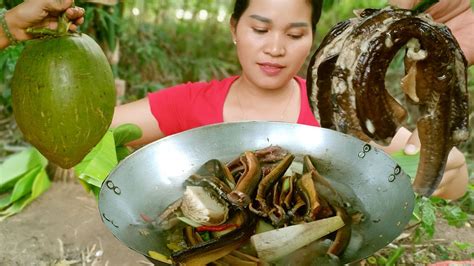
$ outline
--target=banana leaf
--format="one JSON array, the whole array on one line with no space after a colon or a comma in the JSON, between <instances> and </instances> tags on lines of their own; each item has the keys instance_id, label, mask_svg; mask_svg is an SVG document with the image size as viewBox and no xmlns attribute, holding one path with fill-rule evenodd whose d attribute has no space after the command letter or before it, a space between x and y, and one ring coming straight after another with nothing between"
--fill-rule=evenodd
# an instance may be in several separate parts
<instances>
[{"instance_id":1,"label":"banana leaf","mask_svg":"<svg viewBox=\"0 0 474 266\"><path fill-rule=\"evenodd\" d=\"M42 194L50 187L51 183L49 179L45 169L43 167L39 172L34 175L34 180L31 189L31 193L25 195L14 202L10 206L4 210L0 212L0 222L11 216L20 212L30 203L37 198Z\"/></svg>"},{"instance_id":2,"label":"banana leaf","mask_svg":"<svg viewBox=\"0 0 474 266\"><path fill-rule=\"evenodd\" d=\"M127 143L141 137L142 135L141 129L137 126L132 124L125 124L108 131L103 138L81 162L74 167L76 175L77 175L87 191L92 191L97 196L99 190L103 182L108 175L118 163L121 160L130 154L132 152L124 145Z\"/></svg>"},{"instance_id":3,"label":"banana leaf","mask_svg":"<svg viewBox=\"0 0 474 266\"><path fill-rule=\"evenodd\" d=\"M96 187L100 187L103 181L107 176L110 172L118 163L115 150L115 143L113 133L109 130L102 139L80 163L74 167L75 172L79 179L86 183Z\"/></svg>"},{"instance_id":4,"label":"banana leaf","mask_svg":"<svg viewBox=\"0 0 474 266\"><path fill-rule=\"evenodd\" d=\"M11 204L11 193L5 193L1 195L0 196L0 210L4 209L5 208Z\"/></svg>"},{"instance_id":5,"label":"banana leaf","mask_svg":"<svg viewBox=\"0 0 474 266\"><path fill-rule=\"evenodd\" d=\"M33 185L34 182L42 168L41 166L37 166L24 175L22 177L18 182L16 182L10 197L10 202L14 202L18 200L24 196L30 193L31 193Z\"/></svg>"},{"instance_id":6,"label":"banana leaf","mask_svg":"<svg viewBox=\"0 0 474 266\"><path fill-rule=\"evenodd\" d=\"M0 193L8 190L12 188L19 179L26 173L32 169L39 166L44 167L47 165L47 161L36 149L32 148L28 148L25 150L10 156L0 165Z\"/></svg>"}]
</instances>

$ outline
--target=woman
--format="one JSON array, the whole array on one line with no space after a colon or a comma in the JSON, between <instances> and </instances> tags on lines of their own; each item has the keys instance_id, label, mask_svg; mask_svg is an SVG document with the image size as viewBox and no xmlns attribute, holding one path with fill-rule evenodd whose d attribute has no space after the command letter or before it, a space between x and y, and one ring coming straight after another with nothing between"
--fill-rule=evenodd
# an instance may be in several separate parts
<instances>
[{"instance_id":1,"label":"woman","mask_svg":"<svg viewBox=\"0 0 474 266\"><path fill-rule=\"evenodd\" d=\"M313 125L317 127L318 123L310 112L304 81L296 75L311 50L315 27L321 11L321 1L295 0L290 1L282 0L236 1L230 25L232 36L243 72L238 76L204 83L188 83L154 93L149 94L147 98L117 107L112 127L125 123L135 123L143 129L143 137L131 144L138 145L148 143L162 137L200 126L216 123L247 120L270 120ZM454 148L450 154L444 177L434 195L449 199L459 198L466 192L468 177L467 168L463 154ZM419 149L419 141L416 134L412 137L408 130L400 129L390 146L383 148L389 153L406 147L407 153L416 153Z\"/></svg>"},{"instance_id":2,"label":"woman","mask_svg":"<svg viewBox=\"0 0 474 266\"><path fill-rule=\"evenodd\" d=\"M296 76L310 52L316 25L321 12L322 0L237 0L231 20L230 28L242 69L242 74L217 81L183 84L154 93L149 94L147 98L117 107L111 127L126 123L134 123L143 130L143 137L130 145L142 145L169 135L196 127L216 123L247 120L266 120L281 121L319 126L310 110L304 80ZM465 193L467 185L467 168L463 154L454 148L450 154L443 179L434 195L449 199L459 198ZM416 135L402 128L389 146L383 148L388 152L399 150L405 147L407 154L419 151L419 142ZM462 33L464 27L458 27L469 20L462 20L450 25ZM413 1L395 1L393 3L415 4ZM438 5L445 5L449 0L442 0ZM465 49L472 49L467 41ZM472 38L465 35L458 35L464 38ZM457 13L455 6L449 5ZM458 0L463 3L470 0Z\"/></svg>"}]
</instances>

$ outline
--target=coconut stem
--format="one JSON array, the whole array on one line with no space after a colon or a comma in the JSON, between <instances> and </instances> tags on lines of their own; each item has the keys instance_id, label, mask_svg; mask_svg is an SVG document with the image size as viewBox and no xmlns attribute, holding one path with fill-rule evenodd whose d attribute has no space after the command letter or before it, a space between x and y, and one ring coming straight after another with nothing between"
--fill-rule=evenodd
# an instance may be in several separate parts
<instances>
[{"instance_id":1,"label":"coconut stem","mask_svg":"<svg viewBox=\"0 0 474 266\"><path fill-rule=\"evenodd\" d=\"M68 31L71 24L71 23L67 17L65 12L59 17L58 22L58 26L57 30L58 34L63 35L67 34Z\"/></svg>"},{"instance_id":2,"label":"coconut stem","mask_svg":"<svg viewBox=\"0 0 474 266\"><path fill-rule=\"evenodd\" d=\"M71 23L64 12L58 19L58 25L56 30L54 30L47 28L33 28L31 27L26 30L27 33L36 37L48 36L57 37L63 36L67 34Z\"/></svg>"}]
</instances>

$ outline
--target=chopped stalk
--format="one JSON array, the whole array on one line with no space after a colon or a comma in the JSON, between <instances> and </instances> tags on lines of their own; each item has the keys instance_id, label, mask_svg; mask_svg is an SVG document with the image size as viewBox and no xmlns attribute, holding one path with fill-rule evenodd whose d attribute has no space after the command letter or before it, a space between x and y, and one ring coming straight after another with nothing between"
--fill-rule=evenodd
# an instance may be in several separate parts
<instances>
[{"instance_id":1,"label":"chopped stalk","mask_svg":"<svg viewBox=\"0 0 474 266\"><path fill-rule=\"evenodd\" d=\"M251 238L251 242L255 248L259 258L265 261L273 261L289 254L300 248L309 244L335 231L344 226L343 220L338 216L328 218L319 220L313 222L295 225L290 226L254 235Z\"/></svg>"}]
</instances>

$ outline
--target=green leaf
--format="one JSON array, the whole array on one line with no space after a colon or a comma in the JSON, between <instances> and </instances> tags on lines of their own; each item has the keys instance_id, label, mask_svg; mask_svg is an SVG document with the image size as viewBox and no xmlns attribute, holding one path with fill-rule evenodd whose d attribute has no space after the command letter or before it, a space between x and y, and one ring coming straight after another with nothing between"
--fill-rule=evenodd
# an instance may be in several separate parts
<instances>
[{"instance_id":1,"label":"green leaf","mask_svg":"<svg viewBox=\"0 0 474 266\"><path fill-rule=\"evenodd\" d=\"M459 249L462 251L465 251L469 249L474 246L473 244L469 243L462 242L456 241L454 241L453 244L454 245Z\"/></svg>"},{"instance_id":2,"label":"green leaf","mask_svg":"<svg viewBox=\"0 0 474 266\"><path fill-rule=\"evenodd\" d=\"M460 207L458 206L449 205L442 208L441 209L443 216L448 222L449 225L454 226L459 228L463 226L469 219L468 214L462 211Z\"/></svg>"},{"instance_id":3,"label":"green leaf","mask_svg":"<svg viewBox=\"0 0 474 266\"><path fill-rule=\"evenodd\" d=\"M112 131L108 131L102 139L80 163L74 167L76 175L82 180L91 185L98 187L100 187L103 181L111 171L117 164L117 160L115 148L115 143Z\"/></svg>"},{"instance_id":4,"label":"green leaf","mask_svg":"<svg viewBox=\"0 0 474 266\"><path fill-rule=\"evenodd\" d=\"M108 31L106 32L107 38L107 43L111 52L115 51L116 43L116 27L117 27L116 23L113 18L113 16L109 16L112 17L107 19L108 27Z\"/></svg>"},{"instance_id":5,"label":"green leaf","mask_svg":"<svg viewBox=\"0 0 474 266\"><path fill-rule=\"evenodd\" d=\"M134 124L133 124L127 123L129 124L123 124L113 129L113 134L116 146L124 145L134 140L141 138L142 134L141 128Z\"/></svg>"},{"instance_id":6,"label":"green leaf","mask_svg":"<svg viewBox=\"0 0 474 266\"><path fill-rule=\"evenodd\" d=\"M32 148L28 148L28 149L12 155L7 158L0 166L0 192L5 191L13 187L17 180L24 174L37 166L41 166L45 167L47 165L47 161L36 149Z\"/></svg>"},{"instance_id":7,"label":"green leaf","mask_svg":"<svg viewBox=\"0 0 474 266\"><path fill-rule=\"evenodd\" d=\"M326 11L332 8L334 4L335 0L326 0L324 1L323 2L323 10Z\"/></svg>"},{"instance_id":8,"label":"green leaf","mask_svg":"<svg viewBox=\"0 0 474 266\"><path fill-rule=\"evenodd\" d=\"M106 32L110 29L108 29L108 25L106 21L106 19L109 14L105 11L101 9L97 9L96 11L98 15L97 18L98 22L99 20L99 25L104 32Z\"/></svg>"},{"instance_id":9,"label":"green leaf","mask_svg":"<svg viewBox=\"0 0 474 266\"><path fill-rule=\"evenodd\" d=\"M449 260L450 258L451 250L445 246L438 244L435 245L436 252L441 260Z\"/></svg>"},{"instance_id":10,"label":"green leaf","mask_svg":"<svg viewBox=\"0 0 474 266\"><path fill-rule=\"evenodd\" d=\"M0 69L2 69L3 70L5 65L7 64L7 60L9 59L9 54L7 53L0 53Z\"/></svg>"},{"instance_id":11,"label":"green leaf","mask_svg":"<svg viewBox=\"0 0 474 266\"><path fill-rule=\"evenodd\" d=\"M24 196L32 192L33 183L35 180L42 167L41 166L37 166L24 175L16 182L11 195L10 201L12 202L16 201Z\"/></svg>"},{"instance_id":12,"label":"green leaf","mask_svg":"<svg viewBox=\"0 0 474 266\"><path fill-rule=\"evenodd\" d=\"M6 193L2 195L0 195L0 210L1 210L5 208L11 204L11 193Z\"/></svg>"},{"instance_id":13,"label":"green leaf","mask_svg":"<svg viewBox=\"0 0 474 266\"><path fill-rule=\"evenodd\" d=\"M436 217L435 212L436 208L432 205L430 200L422 197L418 202L420 204L421 218L421 226L425 233L430 237L434 236L435 228Z\"/></svg>"},{"instance_id":14,"label":"green leaf","mask_svg":"<svg viewBox=\"0 0 474 266\"><path fill-rule=\"evenodd\" d=\"M7 209L0 212L0 222L7 218L20 212L30 203L46 191L50 187L51 183L46 173L45 169L41 169L35 177L33 184L32 189L30 194L24 196L11 204Z\"/></svg>"},{"instance_id":15,"label":"green leaf","mask_svg":"<svg viewBox=\"0 0 474 266\"><path fill-rule=\"evenodd\" d=\"M43 193L51 186L51 182L49 179L45 169L42 169L38 174L33 184L32 190L31 197L28 203L40 196Z\"/></svg>"},{"instance_id":16,"label":"green leaf","mask_svg":"<svg viewBox=\"0 0 474 266\"><path fill-rule=\"evenodd\" d=\"M0 212L0 222L4 220L9 217L18 213L28 204L28 200L30 197L31 196L26 196L15 202L9 207L5 210Z\"/></svg>"},{"instance_id":17,"label":"green leaf","mask_svg":"<svg viewBox=\"0 0 474 266\"><path fill-rule=\"evenodd\" d=\"M429 198L431 202L433 205L438 207L445 206L449 203L444 199L434 196L433 196Z\"/></svg>"},{"instance_id":18,"label":"green leaf","mask_svg":"<svg viewBox=\"0 0 474 266\"><path fill-rule=\"evenodd\" d=\"M96 196L97 201L98 200L98 196L100 192L100 187L94 186L80 179L79 178L79 183L83 186L87 193L90 193Z\"/></svg>"},{"instance_id":19,"label":"green leaf","mask_svg":"<svg viewBox=\"0 0 474 266\"><path fill-rule=\"evenodd\" d=\"M392 252L391 253L385 265L396 265L396 263L398 260L403 254L405 250L403 247L400 247L398 248Z\"/></svg>"},{"instance_id":20,"label":"green leaf","mask_svg":"<svg viewBox=\"0 0 474 266\"><path fill-rule=\"evenodd\" d=\"M410 176L411 177L415 177L416 175L417 170L419 161L419 152L415 155L406 155L403 150L390 154L392 158L396 161L406 174Z\"/></svg>"},{"instance_id":21,"label":"green leaf","mask_svg":"<svg viewBox=\"0 0 474 266\"><path fill-rule=\"evenodd\" d=\"M117 159L119 162L125 158L129 155L131 154L131 152L128 147L124 146L117 146L116 149Z\"/></svg>"},{"instance_id":22,"label":"green leaf","mask_svg":"<svg viewBox=\"0 0 474 266\"><path fill-rule=\"evenodd\" d=\"M457 200L458 201L461 208L466 212L472 214L474 214L474 184L473 186L472 184L468 186L468 189L466 193L461 199Z\"/></svg>"},{"instance_id":23,"label":"green leaf","mask_svg":"<svg viewBox=\"0 0 474 266\"><path fill-rule=\"evenodd\" d=\"M84 21L82 25L81 24L80 29L84 31L84 32L87 31L87 30L94 19L95 9L96 8L86 8L85 10Z\"/></svg>"}]
</instances>

